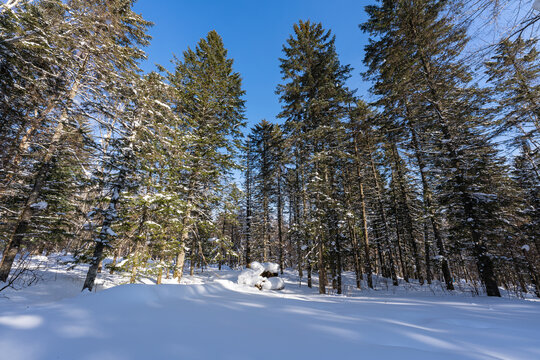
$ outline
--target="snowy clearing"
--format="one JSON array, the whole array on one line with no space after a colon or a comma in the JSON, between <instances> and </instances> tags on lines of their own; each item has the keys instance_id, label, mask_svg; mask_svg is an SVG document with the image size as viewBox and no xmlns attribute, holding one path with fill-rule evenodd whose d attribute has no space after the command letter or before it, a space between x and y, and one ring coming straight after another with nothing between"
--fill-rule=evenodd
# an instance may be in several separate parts
<instances>
[{"instance_id":1,"label":"snowy clearing","mask_svg":"<svg viewBox=\"0 0 540 360\"><path fill-rule=\"evenodd\" d=\"M421 290L402 287L394 290L358 291L350 287L346 296L316 294L316 288L299 287L293 272L285 274L286 288L280 291L261 291L235 282L241 271L212 269L191 277L186 274L180 286L171 279L164 285L144 284L118 285L127 280L121 276L101 274L97 293L80 294L85 269L84 265L66 272L66 265L50 265L42 274L43 280L37 284L19 291L9 290L0 293L0 358L12 360L41 359L121 360L130 359L350 359L540 359L540 302L520 299L475 297L463 292L457 295L441 294L432 288Z\"/></svg>"}]
</instances>

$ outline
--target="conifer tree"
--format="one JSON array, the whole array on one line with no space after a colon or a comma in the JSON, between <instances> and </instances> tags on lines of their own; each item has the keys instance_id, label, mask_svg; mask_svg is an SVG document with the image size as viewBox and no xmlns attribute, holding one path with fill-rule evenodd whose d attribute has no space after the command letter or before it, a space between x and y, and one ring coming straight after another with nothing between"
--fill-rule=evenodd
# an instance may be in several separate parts
<instances>
[{"instance_id":1,"label":"conifer tree","mask_svg":"<svg viewBox=\"0 0 540 360\"><path fill-rule=\"evenodd\" d=\"M527 143L526 149L530 149L530 153L522 154L528 159L536 177L540 180L540 172L538 168L540 149L540 109L538 105L540 101L540 57L537 49L538 39L532 38L526 40L520 37L514 40L504 39L496 48L496 52L492 59L485 63L489 77L488 81L493 84L493 92L499 104L497 109L498 119L496 134L510 135L513 139L514 146L522 147L523 142Z\"/></svg>"},{"instance_id":2,"label":"conifer tree","mask_svg":"<svg viewBox=\"0 0 540 360\"><path fill-rule=\"evenodd\" d=\"M127 87L137 69L136 62L145 55L139 47L146 45L149 37L144 33L150 24L131 11L132 1L126 0L95 2L78 1L74 0L57 6L49 15L60 24L56 31L48 31L52 36L49 43L50 51L54 51L54 65L66 83L59 92L50 98L39 117L47 117L51 124L52 130L48 142L43 146L43 150L32 177L29 190L9 240L8 240L0 268L0 280L6 280L16 254L23 240L36 204L42 196L45 180L51 172L60 146L71 129L76 128L78 123L72 118L77 115L98 120L105 124L113 119L110 117L118 103L111 100L116 89L123 89ZM45 8L50 9L47 2Z\"/></svg>"},{"instance_id":3,"label":"conifer tree","mask_svg":"<svg viewBox=\"0 0 540 360\"><path fill-rule=\"evenodd\" d=\"M244 248L245 252L245 265L249 268L252 258L252 230L253 208L253 189L254 185L253 172L254 163L253 156L253 141L250 135L248 136L244 144L245 152L244 158L245 168L244 190L245 194L245 208L246 210L245 214L244 233L243 233L245 240Z\"/></svg>"},{"instance_id":4,"label":"conifer tree","mask_svg":"<svg viewBox=\"0 0 540 360\"><path fill-rule=\"evenodd\" d=\"M518 248L513 250L518 254L521 252L524 263L532 284L535 286L535 293L540 298L540 235L540 195L540 182L535 173L535 169L532 165L529 158L530 150L527 143L523 141L521 153L514 160L514 168L512 172L512 177L517 186L513 190L518 190L515 194L515 202L517 205L514 222L521 236L518 237L517 244L511 244Z\"/></svg>"},{"instance_id":5,"label":"conifer tree","mask_svg":"<svg viewBox=\"0 0 540 360\"><path fill-rule=\"evenodd\" d=\"M286 119L285 129L297 149L292 149L300 167L303 195L307 204L303 206L305 214L303 221L307 229L306 234L308 241L308 276L313 255L316 255L319 274L319 293L325 293L327 280L326 276L328 247L336 219L332 212L337 204L334 200L334 183L332 177L335 172L335 157L344 132L342 120L347 111L346 106L352 95L345 85L345 81L349 77L350 67L341 65L335 49L335 40L330 31L324 30L321 24L301 21L293 26L294 34L288 38L283 50L285 57L280 59L283 84L279 85L277 90L284 108L278 117ZM316 210L307 212L308 208L307 203ZM305 193L309 185L309 194Z\"/></svg>"},{"instance_id":6,"label":"conifer tree","mask_svg":"<svg viewBox=\"0 0 540 360\"><path fill-rule=\"evenodd\" d=\"M367 46L366 62L370 68L368 75L379 81L374 89L381 94L391 94L385 101L392 112L398 106L402 118L408 119L411 113L410 108L418 115L428 132L430 144L432 176L441 204L446 210L446 219L449 223L448 230L460 249L466 248L475 257L480 279L486 286L488 295L499 296L493 262L488 247L496 245L498 236L493 229L500 229L495 223L503 221L499 215L497 198L501 195L497 178L505 173L493 147L486 138L485 128L487 116L482 107L486 102L485 94L474 86L468 85L472 72L457 58L466 43L465 28L453 25L451 20L443 14L444 2L417 0L404 2L396 1L383 1L381 5L366 7L370 18L361 28L379 37ZM452 281L443 244L437 241L442 260L444 278L450 290Z\"/></svg>"},{"instance_id":7,"label":"conifer tree","mask_svg":"<svg viewBox=\"0 0 540 360\"><path fill-rule=\"evenodd\" d=\"M188 148L186 161L183 165L184 184L183 198L185 202L185 208L182 220L182 230L179 237L180 246L177 257L176 274L180 281L185 256L184 249L190 235L194 231L197 217L202 217L205 212L204 204L217 196L221 187L223 177L228 175L232 169L237 168L236 156L241 146L241 128L244 123L244 101L240 75L233 70L233 60L228 58L222 39L215 31L210 31L205 39L201 39L194 50L189 49L183 53L183 60L175 60L176 70L168 76L168 80L178 93L179 98L174 108L178 115L186 120L191 137Z\"/></svg>"},{"instance_id":8,"label":"conifer tree","mask_svg":"<svg viewBox=\"0 0 540 360\"><path fill-rule=\"evenodd\" d=\"M282 211L283 207L281 195L281 191L283 156L283 148L281 131L278 125L272 124L265 120L263 120L252 129L250 136L254 144L253 153L253 157L254 193L258 199L255 203L256 212L260 214L260 235L262 242L261 246L262 250L262 261L270 261L272 249L275 248L270 242L272 232L271 227L273 217L271 208L275 208L276 217L278 224L278 246L277 254L282 260L283 237L281 233L282 227Z\"/></svg>"}]
</instances>

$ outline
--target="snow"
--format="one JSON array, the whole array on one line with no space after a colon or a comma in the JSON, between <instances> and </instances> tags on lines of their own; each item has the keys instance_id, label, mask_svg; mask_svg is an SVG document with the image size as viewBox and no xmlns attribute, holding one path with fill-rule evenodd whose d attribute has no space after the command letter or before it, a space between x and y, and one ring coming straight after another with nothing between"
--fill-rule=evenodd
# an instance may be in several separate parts
<instances>
[{"instance_id":1,"label":"snow","mask_svg":"<svg viewBox=\"0 0 540 360\"><path fill-rule=\"evenodd\" d=\"M149 220L148 220L144 222L145 225L154 226L160 228L161 228L161 225L153 221Z\"/></svg>"},{"instance_id":2,"label":"snow","mask_svg":"<svg viewBox=\"0 0 540 360\"><path fill-rule=\"evenodd\" d=\"M117 235L110 227L106 227L105 230L105 231L109 236L116 237Z\"/></svg>"},{"instance_id":3,"label":"snow","mask_svg":"<svg viewBox=\"0 0 540 360\"><path fill-rule=\"evenodd\" d=\"M265 271L273 273L277 273L279 269L279 265L272 263L260 263L255 261L250 264L250 268L245 269L238 275L237 283L241 285L245 285L251 287L257 287L262 290L280 290L285 287L285 283L281 278L275 277L267 278L260 275Z\"/></svg>"},{"instance_id":4,"label":"snow","mask_svg":"<svg viewBox=\"0 0 540 360\"><path fill-rule=\"evenodd\" d=\"M353 274L346 273L344 295L318 295L316 280L312 289L302 285L293 271L286 271L283 279L287 286L282 292L264 291L234 283L240 271L209 268L192 276L185 275L179 286L174 279L163 280L169 284L156 285L149 279L142 279L148 284L124 284L129 275L110 275L105 271L98 276L98 292L80 294L87 266L81 265L70 271L55 259L40 257L44 264L40 271L41 281L36 285L16 291L10 289L0 292L0 358L14 360L79 359L83 360L210 359L430 359L493 359L524 360L540 359L540 301L474 296L466 292L445 292L439 283L428 287L411 284L385 290L385 279L374 277L378 290L355 290Z\"/></svg>"},{"instance_id":5,"label":"snow","mask_svg":"<svg viewBox=\"0 0 540 360\"><path fill-rule=\"evenodd\" d=\"M263 279L260 275L260 273L252 269L246 269L241 272L239 276L238 275L237 283L241 285L246 285L252 287L256 285L262 283Z\"/></svg>"},{"instance_id":6,"label":"snow","mask_svg":"<svg viewBox=\"0 0 540 360\"><path fill-rule=\"evenodd\" d=\"M154 102L159 105L165 108L170 110L171 109L170 106L156 99L154 99Z\"/></svg>"},{"instance_id":7,"label":"snow","mask_svg":"<svg viewBox=\"0 0 540 360\"><path fill-rule=\"evenodd\" d=\"M250 269L254 270L255 271L259 274L261 274L265 269L264 265L256 261L250 263Z\"/></svg>"},{"instance_id":8,"label":"snow","mask_svg":"<svg viewBox=\"0 0 540 360\"><path fill-rule=\"evenodd\" d=\"M265 278L262 284L262 288L265 290L280 290L284 289L285 285L285 284L284 280L279 277L272 277L270 278Z\"/></svg>"},{"instance_id":9,"label":"snow","mask_svg":"<svg viewBox=\"0 0 540 360\"><path fill-rule=\"evenodd\" d=\"M34 203L30 205L30 207L36 210L43 210L47 208L48 204L46 201L39 201L41 202Z\"/></svg>"},{"instance_id":10,"label":"snow","mask_svg":"<svg viewBox=\"0 0 540 360\"><path fill-rule=\"evenodd\" d=\"M266 271L268 271L272 273L278 273L279 271L279 265L275 263L264 263L264 267Z\"/></svg>"}]
</instances>

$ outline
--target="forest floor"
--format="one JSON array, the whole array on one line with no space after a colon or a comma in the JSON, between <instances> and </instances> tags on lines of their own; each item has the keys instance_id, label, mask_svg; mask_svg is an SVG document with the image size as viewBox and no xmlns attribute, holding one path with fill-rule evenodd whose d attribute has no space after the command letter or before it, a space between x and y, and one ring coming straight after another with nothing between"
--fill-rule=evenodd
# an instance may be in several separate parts
<instances>
[{"instance_id":1,"label":"forest floor","mask_svg":"<svg viewBox=\"0 0 540 360\"><path fill-rule=\"evenodd\" d=\"M235 283L240 271L208 269L193 276L185 275L180 286L170 279L157 287L150 278L141 278L138 284L127 285L127 275L100 274L96 293L80 293L87 267L79 266L70 270L55 259L41 257L42 265L36 274L39 281L31 286L17 290L9 289L0 292L0 360L41 360L64 359L68 360L193 359L420 359L540 359L540 302L533 299L519 299L507 294L502 299L476 295L468 286L451 293L445 291L438 285L403 284L394 288L381 278L376 278L377 290L356 290L352 273L346 276L343 295L318 295L316 285L311 289L303 282L300 286L296 272L288 271L284 276L286 288L280 291L262 291Z\"/></svg>"}]
</instances>

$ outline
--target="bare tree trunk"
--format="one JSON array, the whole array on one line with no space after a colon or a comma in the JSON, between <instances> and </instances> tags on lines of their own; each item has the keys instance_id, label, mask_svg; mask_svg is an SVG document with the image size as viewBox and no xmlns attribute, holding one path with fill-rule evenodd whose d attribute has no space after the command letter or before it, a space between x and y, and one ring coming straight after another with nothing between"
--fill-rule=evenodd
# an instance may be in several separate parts
<instances>
[{"instance_id":1,"label":"bare tree trunk","mask_svg":"<svg viewBox=\"0 0 540 360\"><path fill-rule=\"evenodd\" d=\"M178 251L177 255L174 274L172 278L177 278L179 284L180 282L183 274L185 258L185 251L183 245L181 245L179 252Z\"/></svg>"},{"instance_id":2,"label":"bare tree trunk","mask_svg":"<svg viewBox=\"0 0 540 360\"><path fill-rule=\"evenodd\" d=\"M337 273L337 292L338 294L342 294L342 275L343 267L341 254L342 252L341 246L341 242L339 238L339 236L336 236L336 261L337 269L336 267Z\"/></svg>"},{"instance_id":3,"label":"bare tree trunk","mask_svg":"<svg viewBox=\"0 0 540 360\"><path fill-rule=\"evenodd\" d=\"M409 276L408 271L407 264L404 260L402 247L401 242L401 237L399 231L399 224L396 216L395 220L396 224L395 223L396 229L396 237L398 249L398 255L399 261L401 265L403 278L408 284L409 280Z\"/></svg>"},{"instance_id":4,"label":"bare tree trunk","mask_svg":"<svg viewBox=\"0 0 540 360\"><path fill-rule=\"evenodd\" d=\"M269 218L268 199L266 195L263 198L263 237L262 235L263 241L263 262L268 262L269 246Z\"/></svg>"},{"instance_id":5,"label":"bare tree trunk","mask_svg":"<svg viewBox=\"0 0 540 360\"><path fill-rule=\"evenodd\" d=\"M137 278L138 269L140 261L139 260L139 249L140 245L138 242L135 248L135 251L133 255L134 262L131 270L130 283L130 284L134 284Z\"/></svg>"},{"instance_id":6,"label":"bare tree trunk","mask_svg":"<svg viewBox=\"0 0 540 360\"><path fill-rule=\"evenodd\" d=\"M536 270L534 266L533 262L527 250L523 249L525 260L527 264L528 269L531 282L534 286L535 288L535 293L538 298L540 298L540 276Z\"/></svg>"}]
</instances>

